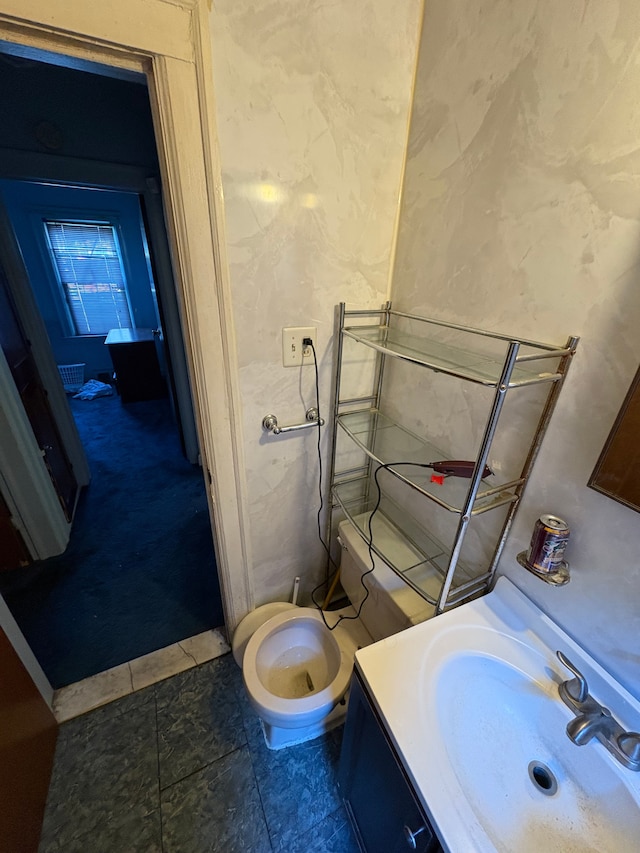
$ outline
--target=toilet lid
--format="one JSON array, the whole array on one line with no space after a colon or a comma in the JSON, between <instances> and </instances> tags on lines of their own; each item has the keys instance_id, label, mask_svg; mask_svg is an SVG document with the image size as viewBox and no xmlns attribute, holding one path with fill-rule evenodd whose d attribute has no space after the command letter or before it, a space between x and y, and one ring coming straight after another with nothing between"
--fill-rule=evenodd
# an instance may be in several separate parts
<instances>
[{"instance_id":1,"label":"toilet lid","mask_svg":"<svg viewBox=\"0 0 640 853\"><path fill-rule=\"evenodd\" d=\"M287 610L298 607L290 602L275 602L269 604L263 605L255 609L242 619L235 631L232 640L232 652L235 660L238 666L242 667L245 650L248 642L255 632L267 621L273 617Z\"/></svg>"}]
</instances>

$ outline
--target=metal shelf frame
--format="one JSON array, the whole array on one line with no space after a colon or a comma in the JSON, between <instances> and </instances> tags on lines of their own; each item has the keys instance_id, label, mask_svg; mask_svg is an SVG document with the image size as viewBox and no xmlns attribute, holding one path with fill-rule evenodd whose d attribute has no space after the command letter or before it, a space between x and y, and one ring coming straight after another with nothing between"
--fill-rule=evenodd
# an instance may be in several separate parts
<instances>
[{"instance_id":1,"label":"metal shelf frame","mask_svg":"<svg viewBox=\"0 0 640 853\"><path fill-rule=\"evenodd\" d=\"M436 615L490 590L493 584L496 568L579 340L573 335L561 346L507 336L440 320L392 310L391 302L387 302L379 310L348 310L343 302L336 309L335 366L330 461L331 483L331 505L327 521L327 542L332 543L335 510L341 508L374 552L388 563L392 569L429 602L435 605ZM493 397L471 477L457 495L463 499L453 502L445 500L410 476L403 464L385 469L406 486L447 511L457 513L459 518L437 598L411 581L356 524L342 501L338 499L334 487L351 480L361 481L363 488L362 501L370 503L369 489L373 473L381 465L400 460L383 458L376 450L374 434L380 414L385 366L387 357L403 360L418 367L452 376L493 389ZM482 482L482 478L502 412L507 393L517 393L518 388L541 383L548 384L549 388L519 477L494 487ZM456 573L465 536L472 516L507 506L507 512L487 570L470 580L465 569L457 580ZM371 393L360 397L342 398L341 391L345 337L351 339L376 352ZM339 429L365 456L366 462L360 467L336 472L336 448ZM460 333L471 343L461 347L436 341L430 334L435 328ZM370 418L369 435L357 435L349 425L349 417L355 414ZM504 355L487 354L486 340L503 344ZM397 330L404 320L420 328L420 334L407 334ZM432 449L431 444L398 425L392 425L401 433L424 442L425 448ZM536 362L546 368L548 360L555 360L549 370L536 368ZM473 342L481 344L475 351Z\"/></svg>"}]
</instances>

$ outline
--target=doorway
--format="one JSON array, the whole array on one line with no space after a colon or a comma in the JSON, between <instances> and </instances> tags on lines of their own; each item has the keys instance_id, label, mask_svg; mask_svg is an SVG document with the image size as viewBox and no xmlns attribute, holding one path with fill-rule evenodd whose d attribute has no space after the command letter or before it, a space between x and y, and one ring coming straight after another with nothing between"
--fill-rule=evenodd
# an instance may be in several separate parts
<instances>
[{"instance_id":1,"label":"doorway","mask_svg":"<svg viewBox=\"0 0 640 853\"><path fill-rule=\"evenodd\" d=\"M175 338L180 329L174 285L172 299L158 300L160 316L152 317L149 298L146 310L131 299L133 323L158 328L160 319L175 345L162 369L169 389L167 399L123 404L117 396L84 403L70 401L88 452L93 480L80 501L71 533L71 543L65 553L0 578L0 584L11 609L55 688L192 635L224 623L202 471L182 458L181 445L194 462L198 457L193 416L185 401L189 393L185 359L176 369ZM7 88L0 96L0 114L4 111L0 142L6 153L4 195L32 285L46 290L52 312L64 320L65 302L51 298L59 284L32 269L46 270L46 256L41 245L29 245L16 220L43 225L43 213L32 192L63 193L100 193L102 209L115 194L146 202L144 212L157 231L159 188L153 130L144 76L128 79L42 63L33 58L0 56L5 63L2 78ZM111 370L103 335L72 335L69 327L58 335L42 294L33 293L47 327L57 363L80 362L90 366L84 378L107 378ZM146 523L118 510L136 503L149 511L156 500L166 498L169 518L175 520L179 509L188 509L194 529L160 520L162 500L155 503L155 536L139 537ZM88 220L76 202L58 199L44 222ZM70 598L68 608L60 604L79 576L79 566L91 572L80 597ZM200 487L194 500L177 499L174 473L183 485L188 480ZM156 270L164 265L165 282L169 251L164 247L152 252ZM153 574L162 559L170 555L164 579ZM134 585L106 591L119 575ZM98 480L107 468L115 473L106 489ZM114 522L126 550L115 548ZM154 274L150 273L146 297L153 296ZM204 622L196 601L209 612L209 625ZM136 607L156 599L154 607L143 611ZM100 366L88 349L107 361ZM134 498L132 484L144 486ZM111 464L105 461L105 452L111 451ZM182 588L170 587L177 577ZM86 654L93 643L95 654ZM199 566L199 580L192 571ZM139 283L140 272L131 276Z\"/></svg>"}]
</instances>

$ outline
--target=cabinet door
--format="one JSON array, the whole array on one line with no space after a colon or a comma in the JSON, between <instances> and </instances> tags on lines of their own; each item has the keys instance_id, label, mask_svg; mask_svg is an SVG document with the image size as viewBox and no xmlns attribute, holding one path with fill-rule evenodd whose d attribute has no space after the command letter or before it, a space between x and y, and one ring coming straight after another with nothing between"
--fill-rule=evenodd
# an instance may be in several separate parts
<instances>
[{"instance_id":1,"label":"cabinet door","mask_svg":"<svg viewBox=\"0 0 640 853\"><path fill-rule=\"evenodd\" d=\"M441 849L432 829L415 800L404 773L395 756L385 734L355 675L352 684L340 764L339 781L341 792L360 845L365 853L407 853L412 850L422 853L435 853Z\"/></svg>"},{"instance_id":2,"label":"cabinet door","mask_svg":"<svg viewBox=\"0 0 640 853\"><path fill-rule=\"evenodd\" d=\"M0 850L15 853L36 853L39 839L53 763L57 733L57 725L53 715L15 651L4 631L0 628L0 672L2 676L0 695L0 824Z\"/></svg>"}]
</instances>

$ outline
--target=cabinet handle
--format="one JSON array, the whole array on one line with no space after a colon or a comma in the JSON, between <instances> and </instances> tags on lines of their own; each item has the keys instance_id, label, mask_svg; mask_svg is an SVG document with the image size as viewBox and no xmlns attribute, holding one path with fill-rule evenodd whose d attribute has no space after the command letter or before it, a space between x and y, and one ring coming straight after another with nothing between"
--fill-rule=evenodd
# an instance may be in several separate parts
<instances>
[{"instance_id":1,"label":"cabinet handle","mask_svg":"<svg viewBox=\"0 0 640 853\"><path fill-rule=\"evenodd\" d=\"M417 849L417 844L416 837L422 833L426 828L424 825L413 832L408 825L404 825L404 832L405 838L410 849L415 850Z\"/></svg>"}]
</instances>

